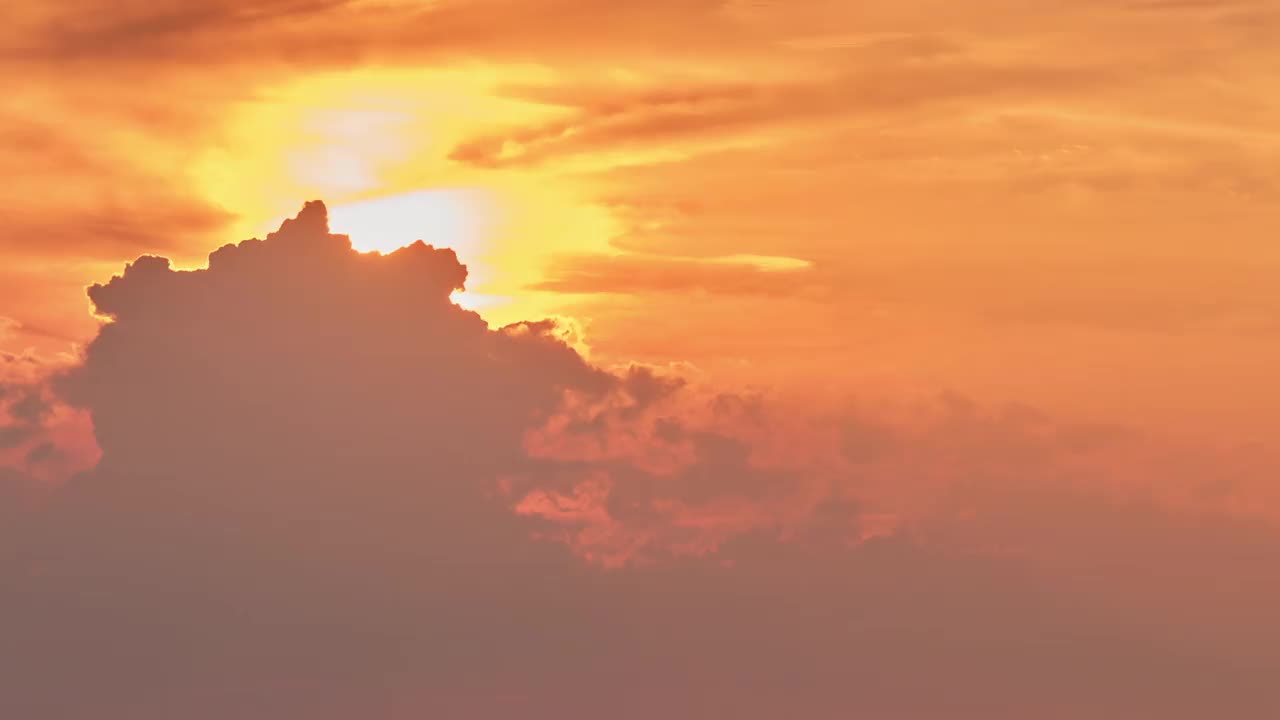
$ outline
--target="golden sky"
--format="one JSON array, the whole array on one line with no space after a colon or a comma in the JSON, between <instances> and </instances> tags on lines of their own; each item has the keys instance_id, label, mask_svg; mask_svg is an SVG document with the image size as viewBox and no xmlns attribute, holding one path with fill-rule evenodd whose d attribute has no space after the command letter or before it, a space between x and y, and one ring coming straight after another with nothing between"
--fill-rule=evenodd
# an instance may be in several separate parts
<instances>
[{"instance_id":1,"label":"golden sky","mask_svg":"<svg viewBox=\"0 0 1280 720\"><path fill-rule=\"evenodd\" d=\"M79 2L9 4L1 43L6 91L0 105L5 183L0 307L12 322L3 347L57 352L93 332L80 288L143 252L163 253L196 267L211 248L265 232L308 199L323 198L359 248L389 249L417 238L456 248L473 273L466 303L498 322L554 312L585 323L592 348L607 358L684 363L771 387L891 385L940 387L1113 419L1260 434L1280 423L1280 397L1270 375L1279 356L1276 230L1280 229L1277 8L1267 0L1220 2L661 2L630 5L594 2L122 2Z\"/></svg>"},{"instance_id":2,"label":"golden sky","mask_svg":"<svg viewBox=\"0 0 1280 720\"><path fill-rule=\"evenodd\" d=\"M227 705L225 717L403 718L432 705L438 717L507 718L568 673L598 673L599 704L581 718L617 711L606 699L671 654L724 668L723 687L752 684L734 616L697 606L698 629L681 645L679 592L697 588L773 617L809 617L794 645L784 622L760 630L774 658L822 644L841 607L856 601L887 624L839 624L887 665L816 651L812 667L855 666L877 681L864 709L888 720L1201 718L1210 706L1272 717L1255 695L1280 639L1272 612L1280 580L1261 559L1280 546L1280 455L1280 1L1266 0L12 0L0 5L0 432L0 512L9 471L54 487L78 469L112 481L66 516L105 506L155 529L234 586L273 576L249 551L322 547L337 579L304 568L266 589L268 608L370 582L389 598L429 596L401 563L449 563L409 542L417 530L399 512L462 501L449 490L429 501L391 481L372 498L301 486L305 473L374 474L356 459L376 456L387 478L436 465L476 476L512 516L545 523L519 536L571 548L570 602L525 577L502 522L439 531L501 567L512 588L464 573L448 603L477 645L493 640L488 613L523 618L492 596L534 592L534 606L589 653L527 677L511 669L536 660L546 638L522 624L501 697L478 680L490 666L453 656L450 692L414 680L436 657L400 668L379 643L403 630L408 604L317 604L315 623L374 618L344 642L376 677L340 705ZM150 536L118 532L102 515L85 522L119 551L123 596L158 579L206 586L145 553ZM1151 667L1151 682L1179 688L1206 663L1234 700L1111 687L1091 653ZM106 683L88 693L123 718L201 718L188 703L213 692L193 664L191 685L129 705ZM784 717L796 690L783 663L758 671L779 686L674 717ZM799 550L817 536L840 546L909 541L855 559L874 598L811 570L845 562ZM934 657L960 715L899 705L919 656ZM1043 699L1063 689L1025 668L1094 683L1094 690L1050 713ZM221 610L149 599L130 606L197 625ZM245 483L223 496L203 463L240 478L280 471L279 489ZM1013 618L990 664L966 665L1005 612ZM635 611L658 640L591 613L601 605ZM839 694L827 685L796 717L836 718ZM1022 662L1021 636L1052 635L1059 653ZM629 671L612 676L596 635L629 648ZM1085 621L1034 593L1048 587L1097 613ZM260 521L290 510L303 494L296 537ZM581 567L672 572L596 582ZM52 652L27 669L34 688L58 673ZM675 668L654 696L692 699ZM225 527L245 527L243 548L211 549ZM823 600L791 605L770 588L796 586ZM1007 707L994 700L1003 677L1026 681ZM160 482L178 467L193 473L189 495ZM221 312L261 318L262 329L231 327ZM1183 656L1143 655L1177 634ZM749 544L767 532L800 558ZM365 567L351 559L373 546L395 548ZM220 388L242 388L254 402L232 408ZM913 644L964 627L955 645ZM418 372L450 378L394 391ZM288 634L282 663L311 647ZM450 453L484 435L473 462ZM306 665L319 687L339 669ZM919 596L961 596L941 611ZM856 532L830 519L852 508ZM86 587L53 583L53 598Z\"/></svg>"}]
</instances>

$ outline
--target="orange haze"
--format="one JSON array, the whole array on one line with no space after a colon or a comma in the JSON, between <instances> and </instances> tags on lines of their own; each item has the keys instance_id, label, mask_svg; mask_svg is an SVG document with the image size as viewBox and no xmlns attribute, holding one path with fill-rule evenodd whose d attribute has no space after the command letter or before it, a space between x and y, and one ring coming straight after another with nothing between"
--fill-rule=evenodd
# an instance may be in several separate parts
<instances>
[{"instance_id":1,"label":"orange haze","mask_svg":"<svg viewBox=\"0 0 1280 720\"><path fill-rule=\"evenodd\" d=\"M0 625L0 718L76 720L596 717L1126 720L1279 717L1280 579L1280 4L1272 0L801 0L63 0L11 0L0 15L0 531Z\"/></svg>"}]
</instances>

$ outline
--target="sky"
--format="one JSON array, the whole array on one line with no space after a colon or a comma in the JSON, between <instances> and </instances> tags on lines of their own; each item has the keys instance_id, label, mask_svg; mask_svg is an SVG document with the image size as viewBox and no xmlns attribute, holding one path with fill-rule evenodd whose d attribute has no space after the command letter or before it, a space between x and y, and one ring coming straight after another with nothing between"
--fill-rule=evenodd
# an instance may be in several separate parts
<instances>
[{"instance_id":1,"label":"sky","mask_svg":"<svg viewBox=\"0 0 1280 720\"><path fill-rule=\"evenodd\" d=\"M0 14L0 346L0 543L0 714L40 720L531 718L867 718L871 720L1276 718L1280 583L1280 291L1280 5L1272 0L863 0L655 0L645 3L551 0L17 0Z\"/></svg>"}]
</instances>

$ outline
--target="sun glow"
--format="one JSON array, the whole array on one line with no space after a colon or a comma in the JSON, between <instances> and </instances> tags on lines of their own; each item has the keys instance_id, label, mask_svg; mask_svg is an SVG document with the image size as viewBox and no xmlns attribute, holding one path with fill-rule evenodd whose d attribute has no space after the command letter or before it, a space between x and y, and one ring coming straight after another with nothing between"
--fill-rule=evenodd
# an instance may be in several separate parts
<instances>
[{"instance_id":1,"label":"sun glow","mask_svg":"<svg viewBox=\"0 0 1280 720\"><path fill-rule=\"evenodd\" d=\"M335 207L330 210L330 225L333 232L348 235L354 248L363 252L389 253L420 240L436 247L452 249L469 269L469 287L478 284L487 275L486 266L477 261L487 250L492 237L495 215L493 198L483 191L474 189L432 189L376 198ZM454 294L453 300L463 308L479 311L504 304L508 297L462 291Z\"/></svg>"},{"instance_id":2,"label":"sun glow","mask_svg":"<svg viewBox=\"0 0 1280 720\"><path fill-rule=\"evenodd\" d=\"M417 241L453 249L468 269L467 289L454 300L497 324L556 313L562 298L534 289L553 259L580 253L615 253L609 242L623 230L613 212L575 178L534 166L502 168L473 167L452 157L453 150L468 140L499 129L544 123L565 115L557 104L516 98L503 90L508 85L546 80L545 70L506 65L492 68L471 67L450 71L374 71L317 75L263 91L232 109L217 134L221 142L194 159L190 171L199 194L218 206L236 209L237 218L226 239L262 237L306 200L322 199L329 205L331 231L348 235L357 251L388 253Z\"/></svg>"},{"instance_id":3,"label":"sun glow","mask_svg":"<svg viewBox=\"0 0 1280 720\"><path fill-rule=\"evenodd\" d=\"M487 198L483 192L476 190L440 189L413 192L337 206L330 210L330 224L333 232L349 235L356 250L388 253L419 240L435 246L452 248L464 263L480 254L488 231L486 226L492 215Z\"/></svg>"}]
</instances>

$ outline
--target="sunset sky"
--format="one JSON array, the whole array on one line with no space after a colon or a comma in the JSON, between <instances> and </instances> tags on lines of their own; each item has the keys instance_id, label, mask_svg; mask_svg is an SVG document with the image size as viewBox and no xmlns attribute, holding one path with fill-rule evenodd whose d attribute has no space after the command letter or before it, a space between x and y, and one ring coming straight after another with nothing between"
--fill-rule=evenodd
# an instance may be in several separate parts
<instances>
[{"instance_id":1,"label":"sunset sky","mask_svg":"<svg viewBox=\"0 0 1280 720\"><path fill-rule=\"evenodd\" d=\"M1264 720L1280 716L1280 619L1280 31L1278 0L15 0L0 14L0 506L0 592L0 694L0 715L43 720L530 718L867 718L871 720Z\"/></svg>"}]
</instances>

